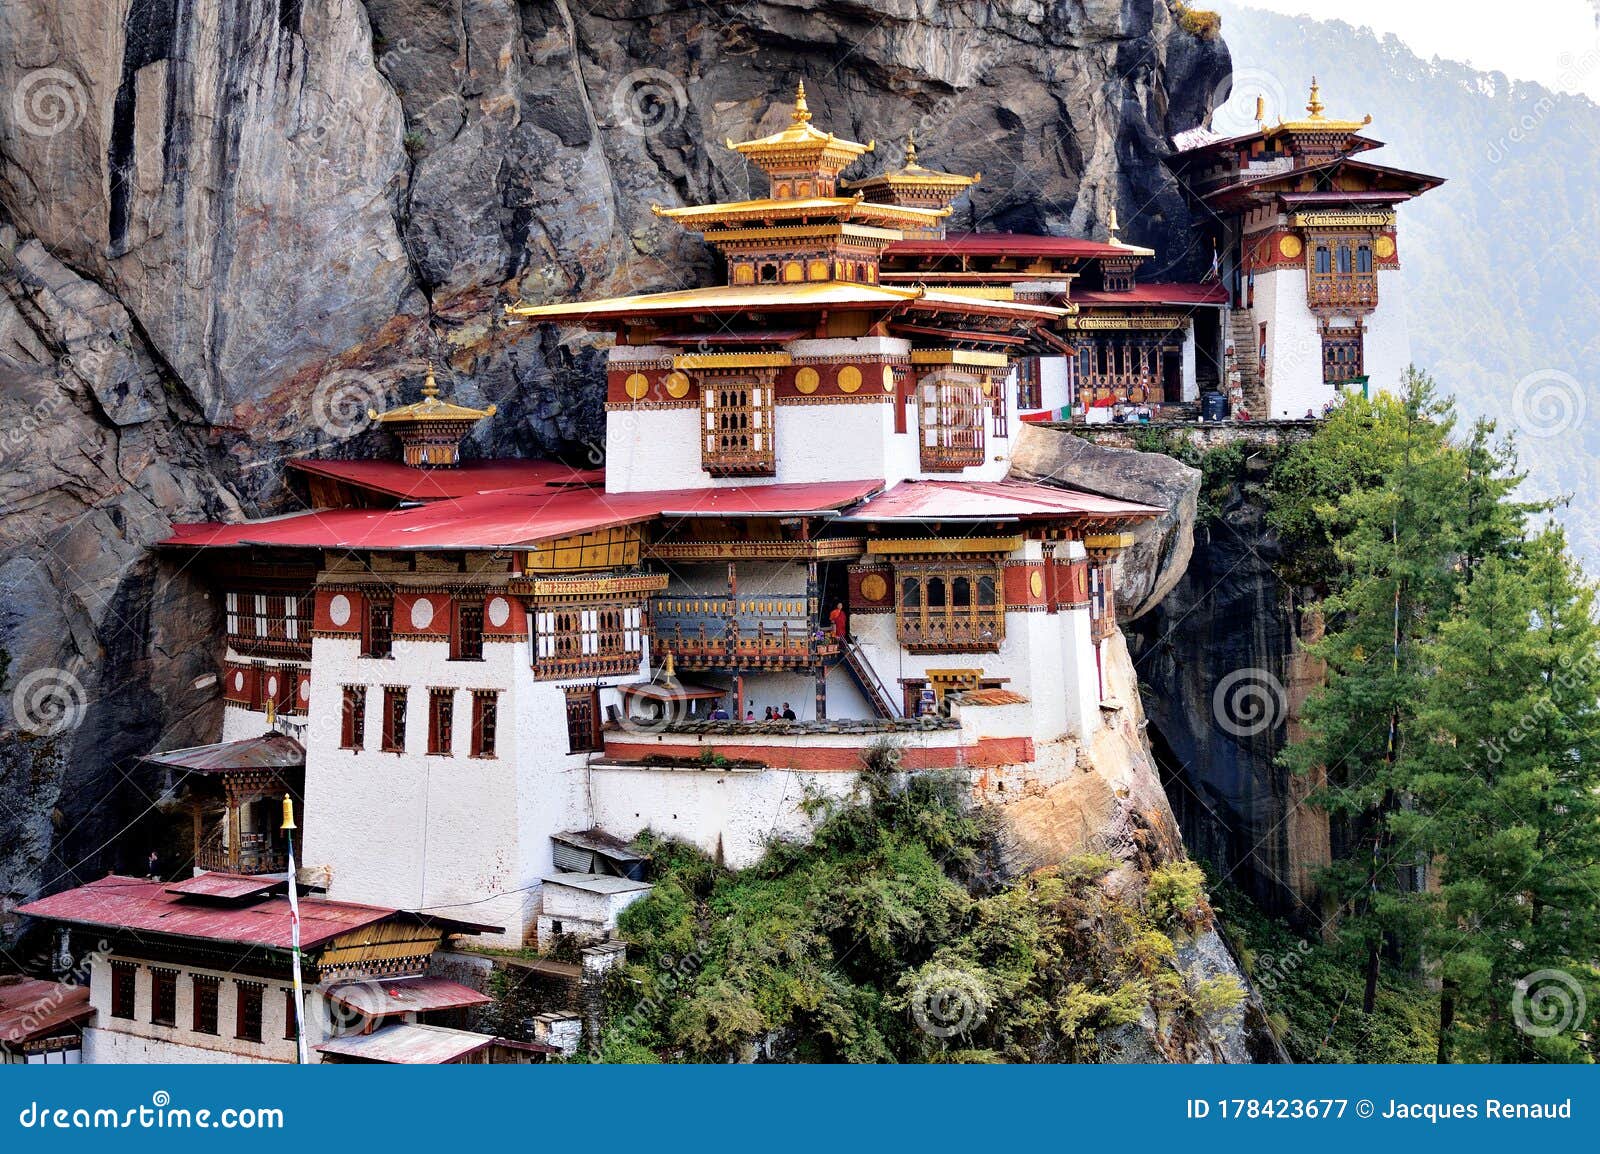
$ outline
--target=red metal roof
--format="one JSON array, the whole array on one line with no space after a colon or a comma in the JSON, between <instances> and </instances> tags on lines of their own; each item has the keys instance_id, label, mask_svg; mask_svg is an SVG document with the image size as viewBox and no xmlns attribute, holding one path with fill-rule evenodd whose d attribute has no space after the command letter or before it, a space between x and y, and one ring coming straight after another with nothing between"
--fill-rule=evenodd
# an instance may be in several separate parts
<instances>
[{"instance_id":1,"label":"red metal roof","mask_svg":"<svg viewBox=\"0 0 1600 1154\"><path fill-rule=\"evenodd\" d=\"M300 458L289 460L289 467L402 500L436 500L521 487L545 485L603 485L604 470L577 469L555 461L514 459L468 461L455 468L421 469L396 461L374 460L335 461Z\"/></svg>"},{"instance_id":2,"label":"red metal roof","mask_svg":"<svg viewBox=\"0 0 1600 1154\"><path fill-rule=\"evenodd\" d=\"M1143 518L1161 514L1158 508L1079 491L1017 481L981 482L908 479L851 511L848 521L874 521L1007 520L1029 518Z\"/></svg>"},{"instance_id":3,"label":"red metal roof","mask_svg":"<svg viewBox=\"0 0 1600 1154\"><path fill-rule=\"evenodd\" d=\"M168 893L202 897L231 901L264 896L273 890L285 887L287 883L286 878L260 875L248 876L217 871L203 873L183 881L169 884L166 888Z\"/></svg>"},{"instance_id":4,"label":"red metal roof","mask_svg":"<svg viewBox=\"0 0 1600 1154\"><path fill-rule=\"evenodd\" d=\"M426 976L414 976L393 979L354 981L336 984L325 990L325 996L331 1001L353 1009L369 1017L408 1012L425 1012L471 1007L493 1003L493 998L461 984L443 978Z\"/></svg>"},{"instance_id":5,"label":"red metal roof","mask_svg":"<svg viewBox=\"0 0 1600 1154\"><path fill-rule=\"evenodd\" d=\"M929 256L1051 256L1080 259L1128 255L1128 250L1105 242L1072 237L1022 234L1007 232L981 232L977 233L953 233L941 238L910 238L892 243L885 249L886 255Z\"/></svg>"},{"instance_id":6,"label":"red metal roof","mask_svg":"<svg viewBox=\"0 0 1600 1154\"><path fill-rule=\"evenodd\" d=\"M305 769L305 750L298 741L284 734L269 733L259 737L185 748L147 755L143 760L150 763L202 773L220 773L256 769Z\"/></svg>"},{"instance_id":7,"label":"red metal roof","mask_svg":"<svg viewBox=\"0 0 1600 1154\"><path fill-rule=\"evenodd\" d=\"M1089 291L1074 290L1070 295L1072 302L1081 305L1149 304L1194 305L1221 305L1227 303L1229 296L1226 288L1219 283L1150 282L1136 284L1131 291L1121 292Z\"/></svg>"},{"instance_id":8,"label":"red metal roof","mask_svg":"<svg viewBox=\"0 0 1600 1154\"><path fill-rule=\"evenodd\" d=\"M187 894L170 892L165 882L113 875L17 908L24 915L71 923L281 949L291 948L289 905L286 895L274 896L248 906L224 905L192 901ZM347 932L396 916L397 910L304 896L299 901L302 945L309 950Z\"/></svg>"},{"instance_id":9,"label":"red metal roof","mask_svg":"<svg viewBox=\"0 0 1600 1154\"><path fill-rule=\"evenodd\" d=\"M880 480L687 489L610 494L599 490L526 487L432 502L419 507L388 510L352 509L325 510L236 524L208 523L175 525L173 535L161 544L173 547L223 547L258 545L290 547L388 550L504 548L535 543L658 517L719 516L761 516L832 513L883 487Z\"/></svg>"},{"instance_id":10,"label":"red metal roof","mask_svg":"<svg viewBox=\"0 0 1600 1154\"><path fill-rule=\"evenodd\" d=\"M64 1025L84 1021L95 1012L89 1003L89 987L8 975L0 978L0 1044L14 1045L50 1035Z\"/></svg>"}]
</instances>

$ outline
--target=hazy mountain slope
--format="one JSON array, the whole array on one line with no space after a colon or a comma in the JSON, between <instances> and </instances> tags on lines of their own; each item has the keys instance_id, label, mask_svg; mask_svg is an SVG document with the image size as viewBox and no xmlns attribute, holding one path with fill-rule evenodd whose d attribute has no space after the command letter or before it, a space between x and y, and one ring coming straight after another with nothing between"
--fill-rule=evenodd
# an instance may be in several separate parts
<instances>
[{"instance_id":1,"label":"hazy mountain slope","mask_svg":"<svg viewBox=\"0 0 1600 1154\"><path fill-rule=\"evenodd\" d=\"M1594 257L1600 223L1600 107L1589 101L1442 60L1423 61L1396 40L1338 22L1303 20L1219 2L1224 37L1235 60L1235 92L1217 122L1247 120L1258 92L1267 96L1270 116L1299 112L1312 73L1319 77L1330 116L1374 115L1370 133L1388 144L1375 161L1445 175L1450 183L1402 209L1400 247L1406 273L1414 358L1460 398L1465 413L1494 415L1504 428L1515 429L1536 492L1573 494L1573 506L1560 515L1592 570L1600 559L1600 326L1600 262ZM1600 66L1600 47L1574 45L1573 69Z\"/></svg>"}]
</instances>

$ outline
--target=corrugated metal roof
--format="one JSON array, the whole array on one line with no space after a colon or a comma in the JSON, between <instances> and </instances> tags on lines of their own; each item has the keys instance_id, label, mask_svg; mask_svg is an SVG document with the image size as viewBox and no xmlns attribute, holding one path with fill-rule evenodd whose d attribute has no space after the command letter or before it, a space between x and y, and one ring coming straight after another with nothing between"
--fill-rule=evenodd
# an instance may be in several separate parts
<instances>
[{"instance_id":1,"label":"corrugated metal roof","mask_svg":"<svg viewBox=\"0 0 1600 1154\"><path fill-rule=\"evenodd\" d=\"M438 977L413 976L384 980L355 981L335 984L325 990L324 996L334 1002L351 1008L370 1017L409 1012L424 1012L463 1008L489 1004L493 998L459 983Z\"/></svg>"},{"instance_id":2,"label":"corrugated metal roof","mask_svg":"<svg viewBox=\"0 0 1600 1154\"><path fill-rule=\"evenodd\" d=\"M424 1024L398 1023L382 1027L370 1034L352 1034L339 1036L316 1047L321 1053L386 1064L440 1064L454 1062L496 1042L494 1036Z\"/></svg>"},{"instance_id":3,"label":"corrugated metal roof","mask_svg":"<svg viewBox=\"0 0 1600 1154\"><path fill-rule=\"evenodd\" d=\"M1215 283L1146 282L1134 285L1131 290L1119 292L1073 290L1070 297L1077 304L1105 305L1132 304L1214 305L1227 304L1230 295L1223 285Z\"/></svg>"},{"instance_id":4,"label":"corrugated metal roof","mask_svg":"<svg viewBox=\"0 0 1600 1154\"><path fill-rule=\"evenodd\" d=\"M652 884L610 874L568 872L549 875L542 880L546 885L553 884L601 895L610 895L652 889Z\"/></svg>"},{"instance_id":5,"label":"corrugated metal roof","mask_svg":"<svg viewBox=\"0 0 1600 1154\"><path fill-rule=\"evenodd\" d=\"M436 501L417 507L388 510L334 509L234 524L208 523L174 525L174 534L161 544L171 547L226 547L246 545L387 550L504 548L530 544L660 517L829 514L883 488L880 480L689 489L610 494L597 490L534 486Z\"/></svg>"},{"instance_id":6,"label":"corrugated metal roof","mask_svg":"<svg viewBox=\"0 0 1600 1154\"><path fill-rule=\"evenodd\" d=\"M18 907L20 914L70 923L125 929L190 938L285 949L291 945L289 906L287 896L273 896L247 906L224 906L191 900L188 894L169 892L164 882L114 875ZM397 910L304 896L300 901L302 946L310 949L342 934L396 916Z\"/></svg>"},{"instance_id":7,"label":"corrugated metal roof","mask_svg":"<svg viewBox=\"0 0 1600 1154\"><path fill-rule=\"evenodd\" d=\"M178 749L147 755L143 760L150 763L202 773L217 773L254 769L305 769L305 750L293 737L273 732L259 737Z\"/></svg>"},{"instance_id":8,"label":"corrugated metal roof","mask_svg":"<svg viewBox=\"0 0 1600 1154\"><path fill-rule=\"evenodd\" d=\"M1014 255L1086 258L1126 256L1129 250L1106 242L1072 237L1022 234L1007 232L981 232L977 233L951 233L942 238L911 238L891 243L885 250L885 256L909 255L920 256L999 256Z\"/></svg>"},{"instance_id":9,"label":"corrugated metal roof","mask_svg":"<svg viewBox=\"0 0 1600 1154\"><path fill-rule=\"evenodd\" d=\"M467 461L453 468L421 469L395 461L364 460L346 461L291 459L287 465L301 472L327 477L396 499L428 501L453 498L520 487L570 485L586 486L603 484L604 470L574 468L555 461L512 459Z\"/></svg>"},{"instance_id":10,"label":"corrugated metal roof","mask_svg":"<svg viewBox=\"0 0 1600 1154\"><path fill-rule=\"evenodd\" d=\"M1012 690L1001 688L980 688L962 691L951 695L959 704L981 706L998 706L1028 703L1029 697Z\"/></svg>"},{"instance_id":11,"label":"corrugated metal roof","mask_svg":"<svg viewBox=\"0 0 1600 1154\"><path fill-rule=\"evenodd\" d=\"M1161 514L1159 508L1074 490L1010 480L993 482L906 480L851 510L846 520L852 522L907 520L934 522L944 520L1010 520L1024 518L1145 518Z\"/></svg>"},{"instance_id":12,"label":"corrugated metal roof","mask_svg":"<svg viewBox=\"0 0 1600 1154\"><path fill-rule=\"evenodd\" d=\"M86 987L9 975L0 978L0 1044L13 1045L49 1035L65 1025L84 1021L95 1013L89 1002L90 990Z\"/></svg>"},{"instance_id":13,"label":"corrugated metal roof","mask_svg":"<svg viewBox=\"0 0 1600 1154\"><path fill-rule=\"evenodd\" d=\"M238 875L218 871L205 873L180 882L169 884L166 888L168 893L233 901L263 896L277 889L286 887L287 879L282 877Z\"/></svg>"},{"instance_id":14,"label":"corrugated metal roof","mask_svg":"<svg viewBox=\"0 0 1600 1154\"><path fill-rule=\"evenodd\" d=\"M550 835L553 841L596 852L620 862L648 861L649 857L630 849L628 843L598 828L585 831L568 831Z\"/></svg>"}]
</instances>

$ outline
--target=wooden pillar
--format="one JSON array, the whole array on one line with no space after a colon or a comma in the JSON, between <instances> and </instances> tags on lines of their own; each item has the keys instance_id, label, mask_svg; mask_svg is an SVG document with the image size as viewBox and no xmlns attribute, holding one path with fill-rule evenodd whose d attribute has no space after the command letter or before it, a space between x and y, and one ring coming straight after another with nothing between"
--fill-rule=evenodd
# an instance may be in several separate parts
<instances>
[{"instance_id":1,"label":"wooden pillar","mask_svg":"<svg viewBox=\"0 0 1600 1154\"><path fill-rule=\"evenodd\" d=\"M228 858L230 872L239 873L240 865L240 845L242 834L239 796L233 787L229 786L226 793L227 799L227 825L229 837Z\"/></svg>"}]
</instances>

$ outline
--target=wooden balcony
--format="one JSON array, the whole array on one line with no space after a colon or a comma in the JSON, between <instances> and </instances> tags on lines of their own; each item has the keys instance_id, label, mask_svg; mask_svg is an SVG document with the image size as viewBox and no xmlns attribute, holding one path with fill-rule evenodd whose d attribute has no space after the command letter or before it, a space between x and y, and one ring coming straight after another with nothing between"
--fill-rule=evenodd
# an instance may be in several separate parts
<instances>
[{"instance_id":1,"label":"wooden balcony","mask_svg":"<svg viewBox=\"0 0 1600 1154\"><path fill-rule=\"evenodd\" d=\"M661 598L653 602L654 645L659 653L671 653L677 666L684 669L788 669L811 668L840 654L831 634L825 634L809 612L805 597L738 599L722 596L699 598Z\"/></svg>"},{"instance_id":2,"label":"wooden balcony","mask_svg":"<svg viewBox=\"0 0 1600 1154\"><path fill-rule=\"evenodd\" d=\"M960 607L953 613L929 612L925 614L902 611L898 623L898 638L908 652L919 654L997 652L1004 638L1004 608L984 609L970 613Z\"/></svg>"},{"instance_id":3,"label":"wooden balcony","mask_svg":"<svg viewBox=\"0 0 1600 1154\"><path fill-rule=\"evenodd\" d=\"M1308 304L1312 307L1359 309L1366 310L1376 308L1378 301L1378 285L1375 275L1364 275L1312 274L1308 287Z\"/></svg>"}]
</instances>

